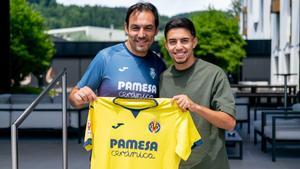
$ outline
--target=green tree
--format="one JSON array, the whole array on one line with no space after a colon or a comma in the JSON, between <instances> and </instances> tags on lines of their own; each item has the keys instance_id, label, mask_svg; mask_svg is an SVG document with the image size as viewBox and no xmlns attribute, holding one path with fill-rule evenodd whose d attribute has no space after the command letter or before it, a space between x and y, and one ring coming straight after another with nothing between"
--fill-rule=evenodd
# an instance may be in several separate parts
<instances>
[{"instance_id":1,"label":"green tree","mask_svg":"<svg viewBox=\"0 0 300 169\"><path fill-rule=\"evenodd\" d=\"M210 10L201 12L196 12L189 16L193 22L195 26L196 30L196 35L198 39L198 44L195 49L194 52L196 56L201 58L217 65L224 69L228 73L232 73L236 71L242 63L242 60L245 56L245 51L242 47L246 44L238 32L238 22L231 14L224 12L211 9ZM165 58L169 58L166 60L170 60L165 49L163 48L164 42L160 40L161 51Z\"/></svg>"},{"instance_id":2,"label":"green tree","mask_svg":"<svg viewBox=\"0 0 300 169\"><path fill-rule=\"evenodd\" d=\"M39 85L43 84L42 74L49 68L53 55L55 51L54 45L50 37L45 33L45 29L44 20L41 15L30 7L25 0L11 0L10 7L10 18L11 44L10 48L13 62L12 67L12 77L14 81L14 86L19 86L24 77L30 73L32 73L37 77L39 81Z\"/></svg>"},{"instance_id":3,"label":"green tree","mask_svg":"<svg viewBox=\"0 0 300 169\"><path fill-rule=\"evenodd\" d=\"M242 11L242 5L240 0L232 0L231 4L231 8L233 8L229 10L230 13L237 18L238 18L240 14Z\"/></svg>"},{"instance_id":4,"label":"green tree","mask_svg":"<svg viewBox=\"0 0 300 169\"><path fill-rule=\"evenodd\" d=\"M102 6L91 6L87 5L83 6L79 6L73 5L65 6L56 2L56 0L28 0L28 1L32 7L41 13L46 20L46 25L50 28L60 28L80 26L92 26L109 27L112 25L118 29L124 29L124 21L126 16L127 8L121 7L117 7L113 8ZM163 30L164 26L164 22L165 24L170 17L159 15L160 22L159 29Z\"/></svg>"},{"instance_id":5,"label":"green tree","mask_svg":"<svg viewBox=\"0 0 300 169\"><path fill-rule=\"evenodd\" d=\"M206 60L218 65L223 68L226 72L231 73L235 72L242 64L242 60L246 55L245 51L243 47L246 43L238 32L239 32L238 22L233 16L227 13L221 11L213 10L209 10L207 11L192 15L192 20L195 25L197 31L197 35L199 42L197 48L195 49L196 55Z\"/></svg>"}]
</instances>

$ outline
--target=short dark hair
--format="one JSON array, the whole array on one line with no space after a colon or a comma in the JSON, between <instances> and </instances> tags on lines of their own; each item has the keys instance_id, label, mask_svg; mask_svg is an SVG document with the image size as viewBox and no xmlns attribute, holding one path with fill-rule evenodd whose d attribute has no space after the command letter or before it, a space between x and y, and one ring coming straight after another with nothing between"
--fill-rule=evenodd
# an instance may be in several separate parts
<instances>
[{"instance_id":1,"label":"short dark hair","mask_svg":"<svg viewBox=\"0 0 300 169\"><path fill-rule=\"evenodd\" d=\"M165 38L167 38L167 34L171 29L178 28L184 28L188 30L188 32L189 30L191 34L194 38L196 35L196 33L194 25L192 21L187 18L183 18L185 17L181 18L174 18L169 21L166 25L164 31Z\"/></svg>"},{"instance_id":2,"label":"short dark hair","mask_svg":"<svg viewBox=\"0 0 300 169\"><path fill-rule=\"evenodd\" d=\"M133 12L138 11L140 12L145 11L147 10L152 12L154 16L155 20L155 25L157 29L159 25L159 18L157 9L153 4L144 2L141 2L137 3L133 5L128 8L125 21L128 27L129 21L130 16Z\"/></svg>"}]
</instances>

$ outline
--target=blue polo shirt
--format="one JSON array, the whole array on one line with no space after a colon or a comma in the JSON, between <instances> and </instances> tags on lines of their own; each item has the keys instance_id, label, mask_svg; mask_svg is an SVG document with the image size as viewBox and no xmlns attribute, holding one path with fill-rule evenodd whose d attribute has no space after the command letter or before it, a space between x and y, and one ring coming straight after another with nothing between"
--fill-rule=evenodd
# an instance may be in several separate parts
<instances>
[{"instance_id":1,"label":"blue polo shirt","mask_svg":"<svg viewBox=\"0 0 300 169\"><path fill-rule=\"evenodd\" d=\"M166 67L162 59L157 56L156 54L151 51L144 57L140 57L135 55L128 50L124 43L123 43L101 50L92 61L89 66L87 70L80 81L78 82L77 87L81 88L87 86L96 91L98 96L122 97L131 98L151 98L158 97L158 91L159 77L162 72L166 69Z\"/></svg>"}]
</instances>

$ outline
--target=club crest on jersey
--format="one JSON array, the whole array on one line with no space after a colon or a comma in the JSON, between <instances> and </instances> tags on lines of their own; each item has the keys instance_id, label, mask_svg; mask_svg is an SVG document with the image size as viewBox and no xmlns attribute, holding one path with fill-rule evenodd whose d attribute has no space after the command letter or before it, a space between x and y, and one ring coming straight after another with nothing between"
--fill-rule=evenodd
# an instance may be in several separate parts
<instances>
[{"instance_id":1,"label":"club crest on jersey","mask_svg":"<svg viewBox=\"0 0 300 169\"><path fill-rule=\"evenodd\" d=\"M160 130L160 123L155 121L151 121L148 126L149 131L152 133L158 133Z\"/></svg>"},{"instance_id":2,"label":"club crest on jersey","mask_svg":"<svg viewBox=\"0 0 300 169\"><path fill-rule=\"evenodd\" d=\"M152 66L150 69L150 75L152 78L153 80L156 76L156 73L154 68Z\"/></svg>"}]
</instances>

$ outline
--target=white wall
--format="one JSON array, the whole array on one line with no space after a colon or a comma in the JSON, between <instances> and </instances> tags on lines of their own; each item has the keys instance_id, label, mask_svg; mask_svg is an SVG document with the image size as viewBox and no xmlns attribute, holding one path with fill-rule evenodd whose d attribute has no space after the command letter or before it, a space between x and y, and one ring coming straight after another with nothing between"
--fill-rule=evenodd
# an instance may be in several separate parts
<instances>
[{"instance_id":1,"label":"white wall","mask_svg":"<svg viewBox=\"0 0 300 169\"><path fill-rule=\"evenodd\" d=\"M299 29L300 19L299 15L300 5L299 0L280 0L280 14L272 14L272 22L272 44L271 67L271 84L283 84L283 77L278 77L273 74L278 73L293 73L298 75L288 77L288 84L294 84L299 85L299 35L300 37ZM276 58L278 58L278 62L276 65Z\"/></svg>"},{"instance_id":2,"label":"white wall","mask_svg":"<svg viewBox=\"0 0 300 169\"><path fill-rule=\"evenodd\" d=\"M248 40L271 39L271 67L270 76L271 84L276 85L274 84L283 85L283 78L275 75L277 73L293 73L298 75L288 77L288 84L294 84L299 85L299 54L300 33L299 29L300 21L300 0L280 0L280 13L271 13L272 0L242 0L242 7L246 6L247 10L247 22L244 22L243 17L243 13L241 13L240 20L240 32L242 35L243 24L246 23L247 25L247 36L243 36ZM255 29L255 23L257 28Z\"/></svg>"},{"instance_id":3,"label":"white wall","mask_svg":"<svg viewBox=\"0 0 300 169\"><path fill-rule=\"evenodd\" d=\"M271 37L271 16L270 12L271 6L271 0L244 0L242 5L247 7L247 34L245 38L250 40L261 39L270 39ZM242 29L243 27L243 16L241 16L241 23L240 25Z\"/></svg>"}]
</instances>

